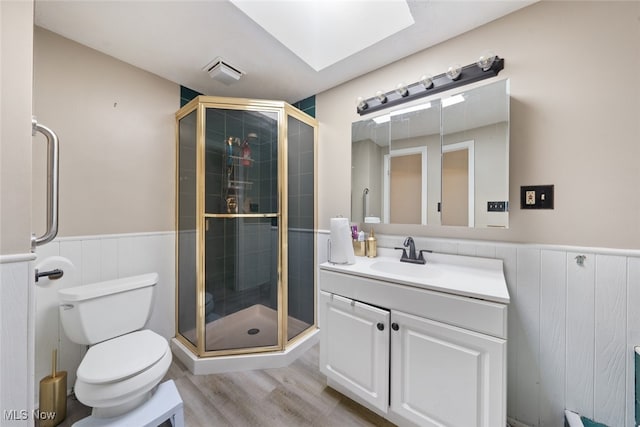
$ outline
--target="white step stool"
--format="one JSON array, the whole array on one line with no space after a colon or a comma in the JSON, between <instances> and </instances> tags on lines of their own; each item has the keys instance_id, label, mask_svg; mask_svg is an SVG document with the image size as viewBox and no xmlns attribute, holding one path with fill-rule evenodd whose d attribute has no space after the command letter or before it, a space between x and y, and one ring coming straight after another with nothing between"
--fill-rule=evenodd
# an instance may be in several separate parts
<instances>
[{"instance_id":1,"label":"white step stool","mask_svg":"<svg viewBox=\"0 0 640 427\"><path fill-rule=\"evenodd\" d=\"M142 405L127 413L117 417L109 418L97 418L90 416L74 423L72 427L156 427L165 421L170 420L173 427L184 427L184 423L183 402L173 380L169 380L160 384L150 400L149 400Z\"/></svg>"}]
</instances>

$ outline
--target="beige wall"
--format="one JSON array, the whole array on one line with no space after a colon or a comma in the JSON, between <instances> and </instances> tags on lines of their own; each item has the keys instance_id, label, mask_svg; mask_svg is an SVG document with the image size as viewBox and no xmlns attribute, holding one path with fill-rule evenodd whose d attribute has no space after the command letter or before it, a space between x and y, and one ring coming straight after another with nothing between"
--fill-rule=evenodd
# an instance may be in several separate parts
<instances>
[{"instance_id":1,"label":"beige wall","mask_svg":"<svg viewBox=\"0 0 640 427\"><path fill-rule=\"evenodd\" d=\"M349 216L350 148L351 121L359 120L354 108L357 96L371 96L379 88L390 90L400 81L413 82L426 72L439 73L453 63L471 63L483 51L490 48L505 59L505 68L498 78L511 78L510 215L508 230L476 229L449 227L379 225L377 232L423 236L437 236L492 240L626 248L640 248L640 168L637 163L640 158L640 80L636 72L640 66L640 2L539 2L499 20L318 95L316 112L320 123L319 160L319 228L328 229L329 217L340 214ZM519 191L520 185L555 184L555 210L524 211L519 209Z\"/></svg>"},{"instance_id":2,"label":"beige wall","mask_svg":"<svg viewBox=\"0 0 640 427\"><path fill-rule=\"evenodd\" d=\"M59 236L69 236L140 232L168 231L174 229L175 169L175 135L174 114L179 108L179 86L175 84L40 28L36 28L34 36L34 110L38 120L56 131L60 139L60 223ZM34 145L34 193L33 198L34 228L40 232L44 229L45 194L45 143Z\"/></svg>"},{"instance_id":3,"label":"beige wall","mask_svg":"<svg viewBox=\"0 0 640 427\"><path fill-rule=\"evenodd\" d=\"M32 58L33 3L28 1L0 1L0 183L0 255L26 253L30 252L31 220L31 166Z\"/></svg>"}]
</instances>

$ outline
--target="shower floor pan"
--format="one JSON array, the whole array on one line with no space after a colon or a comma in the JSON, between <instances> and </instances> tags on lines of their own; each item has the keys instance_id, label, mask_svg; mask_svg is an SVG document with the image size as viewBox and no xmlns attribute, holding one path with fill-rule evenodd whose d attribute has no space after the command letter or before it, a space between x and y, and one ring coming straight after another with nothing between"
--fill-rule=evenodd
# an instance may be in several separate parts
<instances>
[{"instance_id":1,"label":"shower floor pan","mask_svg":"<svg viewBox=\"0 0 640 427\"><path fill-rule=\"evenodd\" d=\"M205 351L227 350L231 349L265 347L277 345L278 334L277 329L277 311L261 304L257 304L205 324ZM309 327L309 324L293 317L288 316L288 339L294 337ZM195 342L196 330L191 330L182 334L191 341Z\"/></svg>"}]
</instances>

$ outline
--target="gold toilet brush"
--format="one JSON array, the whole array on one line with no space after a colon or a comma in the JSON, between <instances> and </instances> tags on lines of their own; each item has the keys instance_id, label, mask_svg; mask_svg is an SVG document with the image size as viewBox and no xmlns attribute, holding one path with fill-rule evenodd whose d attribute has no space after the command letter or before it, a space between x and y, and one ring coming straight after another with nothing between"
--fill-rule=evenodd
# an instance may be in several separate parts
<instances>
[{"instance_id":1,"label":"gold toilet brush","mask_svg":"<svg viewBox=\"0 0 640 427\"><path fill-rule=\"evenodd\" d=\"M44 378L40 381L39 408L36 418L39 418L39 427L54 427L61 423L66 417L67 379L67 371L56 371L57 351L55 348L52 353L52 374Z\"/></svg>"}]
</instances>

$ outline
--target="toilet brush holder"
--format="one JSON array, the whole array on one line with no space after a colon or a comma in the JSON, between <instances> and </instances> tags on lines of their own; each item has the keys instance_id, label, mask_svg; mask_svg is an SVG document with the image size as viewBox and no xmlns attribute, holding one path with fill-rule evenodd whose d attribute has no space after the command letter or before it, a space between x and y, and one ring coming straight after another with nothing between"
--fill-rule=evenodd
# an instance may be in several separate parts
<instances>
[{"instance_id":1,"label":"toilet brush holder","mask_svg":"<svg viewBox=\"0 0 640 427\"><path fill-rule=\"evenodd\" d=\"M53 350L52 357L52 374L42 379L39 384L39 405L38 418L40 427L54 427L61 423L66 418L67 388L67 371L56 371L57 350Z\"/></svg>"}]
</instances>

